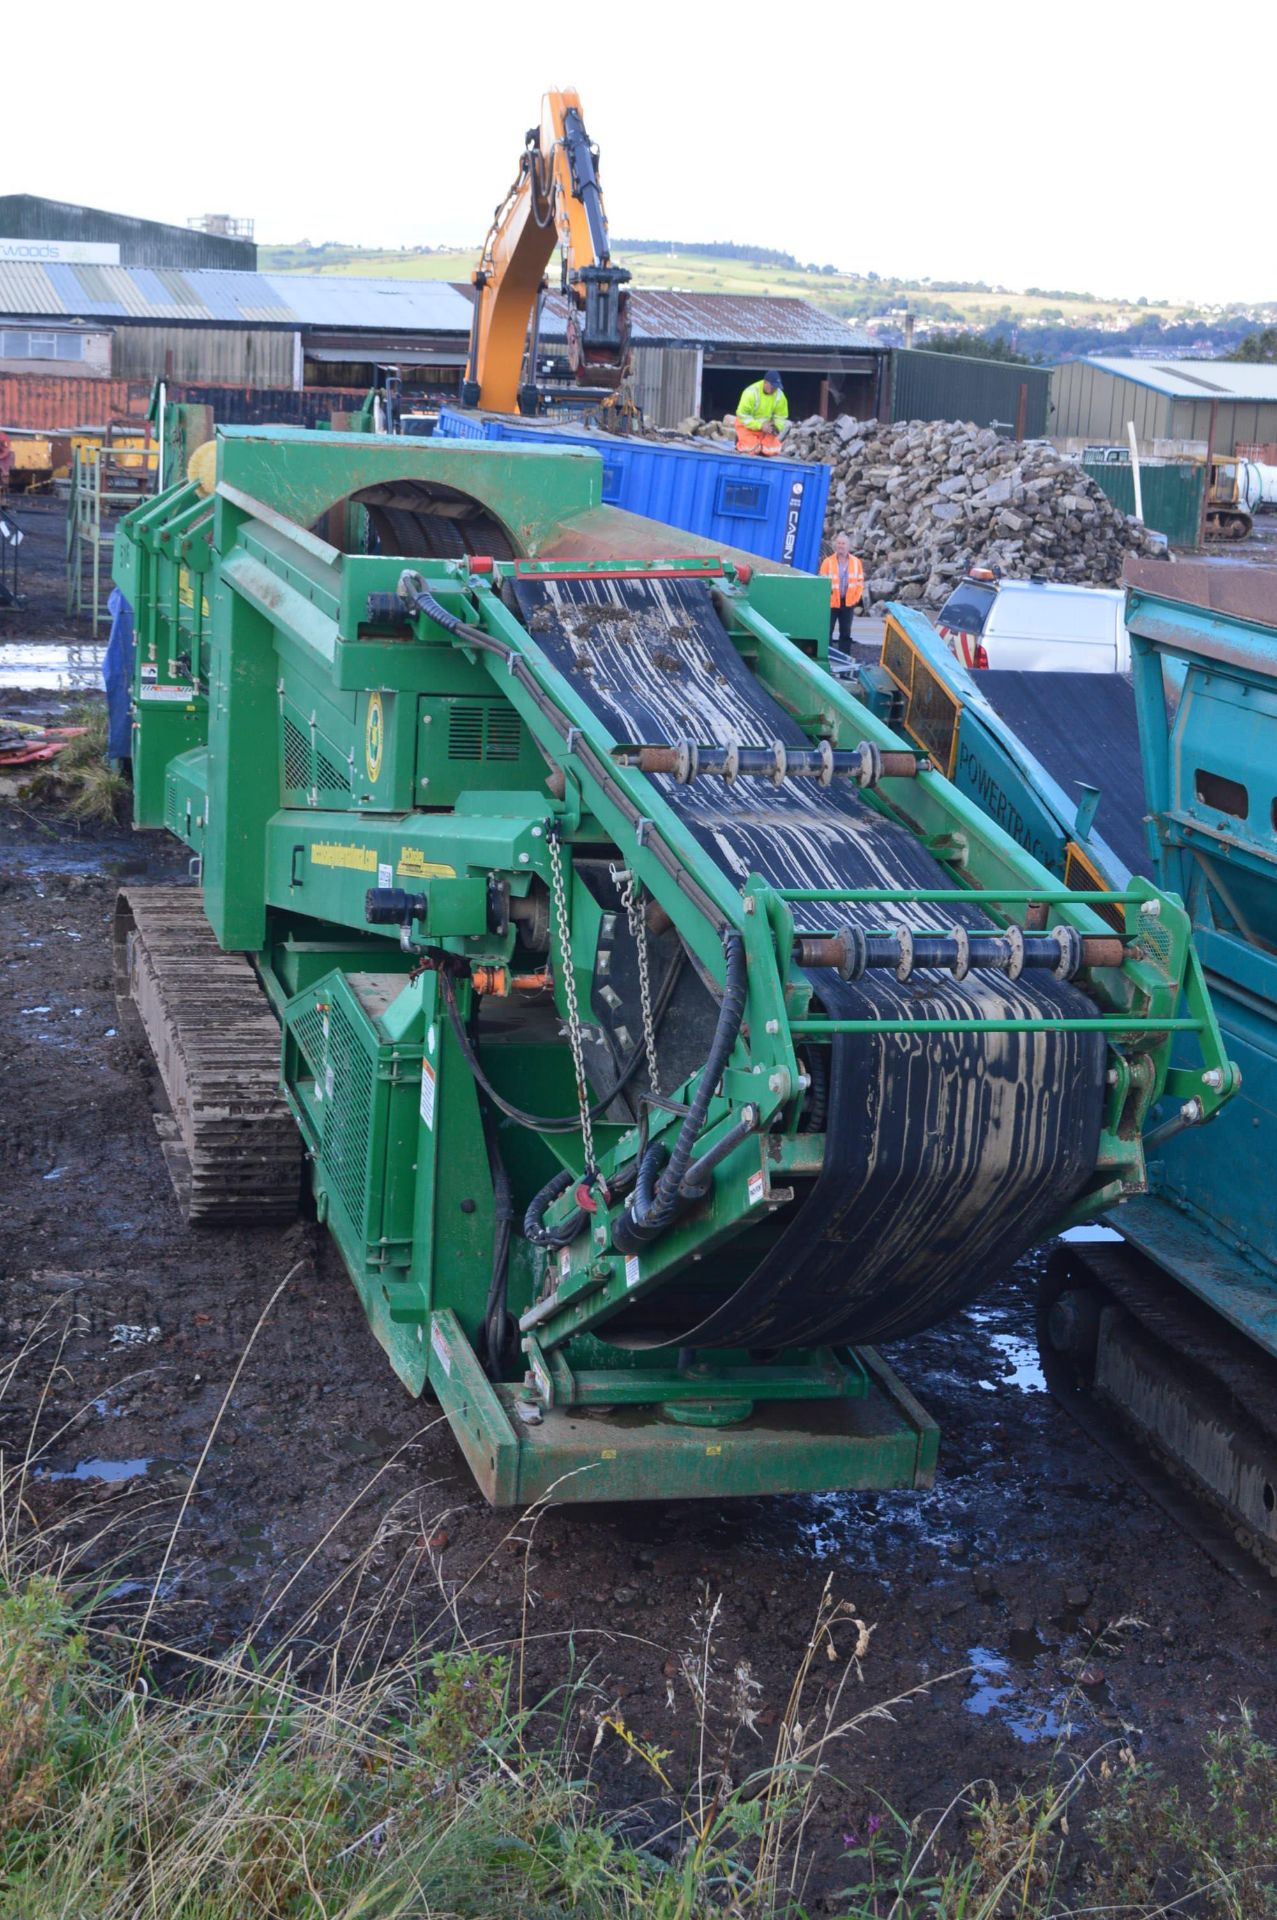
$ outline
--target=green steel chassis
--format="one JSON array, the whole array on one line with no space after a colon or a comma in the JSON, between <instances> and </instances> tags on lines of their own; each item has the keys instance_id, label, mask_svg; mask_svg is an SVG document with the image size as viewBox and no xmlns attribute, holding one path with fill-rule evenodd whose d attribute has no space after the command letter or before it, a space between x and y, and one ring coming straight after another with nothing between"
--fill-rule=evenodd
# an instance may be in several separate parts
<instances>
[{"instance_id":1,"label":"green steel chassis","mask_svg":"<svg viewBox=\"0 0 1277 1920\"><path fill-rule=\"evenodd\" d=\"M282 1084L311 1158L316 1206L337 1240L376 1335L409 1390L435 1392L484 1491L497 1504L927 1485L937 1454L937 1428L874 1352L789 1351L764 1364L727 1352L687 1373L655 1355L608 1345L605 1323L617 1308L704 1260L726 1260L741 1229L785 1208L798 1181L819 1171L824 1136L797 1131L803 1084L796 1047L842 1031L933 1032L1071 1025L1105 1033L1111 1064L1095 1177L1058 1226L1093 1217L1145 1190L1142 1131L1157 1100L1198 1098L1209 1115L1234 1085L1180 903L1143 881L1105 895L1068 890L935 771L880 782L869 801L921 839L952 876L946 889L840 895L728 882L642 773L612 757L615 743L492 588L503 570L582 572L581 548L623 556L606 570L662 568L710 577L730 635L764 686L818 741L907 745L825 670L822 582L726 562L680 534L678 558L661 557L670 532L601 506L598 459L555 450L416 445L364 436L238 430L221 436L214 497L182 484L130 514L117 541L116 576L136 611L136 824L168 827L200 857L205 911L221 946L250 954L282 1025ZM514 902L551 878L549 832L566 847L610 845L677 927L707 977L723 980L723 929L740 934L749 960L746 1025L708 1112L697 1151L725 1144L748 1104L759 1111L758 1129L724 1151L705 1202L637 1257L615 1247L616 1207L601 1199L590 1225L553 1263L516 1238L510 1300L523 1328L523 1361L512 1379L490 1381L476 1356L494 1225L478 1095L441 1004L439 972L418 967L425 946L475 966L507 966L515 934L490 930L493 878ZM920 932L948 899L976 900L1001 925L1041 913L1084 934L1108 934L1121 914L1125 959L1088 979L1102 1014L1074 1022L831 1021L812 1015L810 983L792 962L796 935L823 932L821 910L849 898L917 905ZM485 502L523 557L489 568L341 551L312 531L363 488L440 482ZM567 1048L511 1044L484 1058L497 1087L546 1111L571 1112L575 1096ZM456 706L491 717L509 703L521 724L500 765L450 769L439 746ZM440 604L502 647L486 653L418 613L406 629L382 614L409 563ZM582 1142L575 1132L514 1143L514 1176L531 1193L560 1165L582 1171ZM409 887L427 903L420 939L365 924L368 887ZM584 887L571 888L571 954L553 953L560 1014L566 960L593 952L599 910ZM634 1161L635 1131L602 1123L595 1129L604 1178ZM562 796L546 796L545 760L563 771ZM464 1019L472 990L463 974L454 989ZM653 1138L677 1118L653 1113ZM906 633L919 615L892 609Z\"/></svg>"}]
</instances>

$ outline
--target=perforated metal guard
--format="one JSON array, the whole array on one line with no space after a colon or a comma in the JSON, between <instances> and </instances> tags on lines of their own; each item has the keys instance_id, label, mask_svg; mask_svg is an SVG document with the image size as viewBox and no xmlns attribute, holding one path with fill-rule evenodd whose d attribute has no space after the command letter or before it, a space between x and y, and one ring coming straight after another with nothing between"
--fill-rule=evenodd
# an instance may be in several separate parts
<instances>
[{"instance_id":1,"label":"perforated metal guard","mask_svg":"<svg viewBox=\"0 0 1277 1920\"><path fill-rule=\"evenodd\" d=\"M362 1037L336 995L329 1008L323 1134L323 1158L328 1175L341 1196L352 1222L363 1223L366 1217L369 1163L372 1144L372 1114L374 1083L374 1063Z\"/></svg>"}]
</instances>

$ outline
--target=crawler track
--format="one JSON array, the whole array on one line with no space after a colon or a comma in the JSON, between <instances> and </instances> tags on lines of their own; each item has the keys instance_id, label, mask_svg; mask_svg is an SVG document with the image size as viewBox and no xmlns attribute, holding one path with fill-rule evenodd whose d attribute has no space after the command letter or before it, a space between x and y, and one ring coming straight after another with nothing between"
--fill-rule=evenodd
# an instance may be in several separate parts
<instances>
[{"instance_id":1,"label":"crawler track","mask_svg":"<svg viewBox=\"0 0 1277 1920\"><path fill-rule=\"evenodd\" d=\"M1277 1565L1277 1376L1249 1342L1127 1245L1063 1245L1052 1259L1039 1299L1039 1342L1048 1386L1073 1417L1212 1558L1250 1590L1272 1601ZM1052 1317L1062 1299L1090 1301L1094 1316ZM1061 1340L1062 1323L1081 1328L1079 1338Z\"/></svg>"},{"instance_id":2,"label":"crawler track","mask_svg":"<svg viewBox=\"0 0 1277 1920\"><path fill-rule=\"evenodd\" d=\"M247 957L221 950L207 921L198 888L158 887L121 892L117 897L113 943L117 996L138 1014L155 1057L171 1111L157 1119L166 1161L186 1219L193 1224L246 1224L287 1221L296 1214L300 1186L301 1141L279 1085L279 1029Z\"/></svg>"}]
</instances>

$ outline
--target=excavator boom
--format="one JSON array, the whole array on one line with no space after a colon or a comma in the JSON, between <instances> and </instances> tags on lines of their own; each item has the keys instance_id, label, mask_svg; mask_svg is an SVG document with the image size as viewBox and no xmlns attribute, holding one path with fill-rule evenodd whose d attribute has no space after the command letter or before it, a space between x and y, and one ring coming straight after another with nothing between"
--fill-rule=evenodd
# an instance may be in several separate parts
<instances>
[{"instance_id":1,"label":"excavator boom","mask_svg":"<svg viewBox=\"0 0 1277 1920\"><path fill-rule=\"evenodd\" d=\"M562 289L569 302L568 361L576 380L600 386L619 387L630 362L626 285L631 275L611 262L606 214L597 169L597 150L587 135L579 96L571 89L546 94L540 125L528 131L516 179L498 208L473 277L476 295L463 403L499 412L535 411L535 363L540 301L550 260L557 243L562 255Z\"/></svg>"}]
</instances>

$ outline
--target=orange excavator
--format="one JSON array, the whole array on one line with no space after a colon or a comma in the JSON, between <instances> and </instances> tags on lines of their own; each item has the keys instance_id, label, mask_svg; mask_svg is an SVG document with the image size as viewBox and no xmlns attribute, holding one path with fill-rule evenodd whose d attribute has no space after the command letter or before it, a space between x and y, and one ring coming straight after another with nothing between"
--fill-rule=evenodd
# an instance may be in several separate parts
<instances>
[{"instance_id":1,"label":"orange excavator","mask_svg":"<svg viewBox=\"0 0 1277 1920\"><path fill-rule=\"evenodd\" d=\"M527 132L515 180L497 209L473 278L476 294L466 375L462 390L463 405L501 412L537 412L536 360L546 272L557 242L562 251L561 289L568 302L567 355L569 370L579 386L616 391L629 372L628 270L613 264L598 170L598 148L587 135L578 93L567 88L544 95L541 123Z\"/></svg>"}]
</instances>

